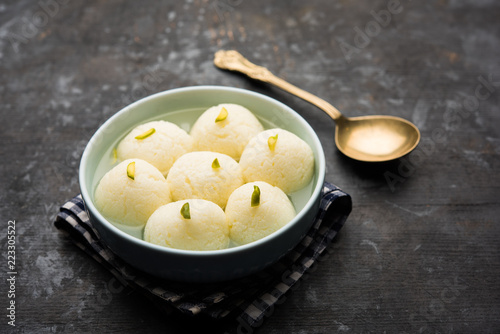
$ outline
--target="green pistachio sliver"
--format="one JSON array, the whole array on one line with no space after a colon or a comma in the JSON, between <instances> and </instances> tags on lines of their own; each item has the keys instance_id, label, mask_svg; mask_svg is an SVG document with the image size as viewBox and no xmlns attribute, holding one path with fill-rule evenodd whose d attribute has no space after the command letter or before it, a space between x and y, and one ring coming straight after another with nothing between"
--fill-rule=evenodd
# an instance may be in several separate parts
<instances>
[{"instance_id":1,"label":"green pistachio sliver","mask_svg":"<svg viewBox=\"0 0 500 334\"><path fill-rule=\"evenodd\" d=\"M127 167L127 175L130 179L135 180L135 162L130 162Z\"/></svg>"},{"instance_id":2,"label":"green pistachio sliver","mask_svg":"<svg viewBox=\"0 0 500 334\"><path fill-rule=\"evenodd\" d=\"M216 157L212 163L212 168L216 169L219 168L220 168L220 164L217 158Z\"/></svg>"},{"instance_id":3,"label":"green pistachio sliver","mask_svg":"<svg viewBox=\"0 0 500 334\"><path fill-rule=\"evenodd\" d=\"M191 219L190 213L190 209L189 204L187 201L181 208L180 212L181 214L184 219Z\"/></svg>"},{"instance_id":4,"label":"green pistachio sliver","mask_svg":"<svg viewBox=\"0 0 500 334\"><path fill-rule=\"evenodd\" d=\"M274 135L276 136L270 136L268 139L268 145L270 150L273 151L274 151L278 138L278 134Z\"/></svg>"},{"instance_id":5,"label":"green pistachio sliver","mask_svg":"<svg viewBox=\"0 0 500 334\"><path fill-rule=\"evenodd\" d=\"M228 112L226 108L224 107L223 106L219 114L215 120L216 123L222 121L226 119L228 115Z\"/></svg>"},{"instance_id":6,"label":"green pistachio sliver","mask_svg":"<svg viewBox=\"0 0 500 334\"><path fill-rule=\"evenodd\" d=\"M117 160L118 156L117 155L117 150L118 149L114 148L112 153L113 155L113 165Z\"/></svg>"},{"instance_id":7,"label":"green pistachio sliver","mask_svg":"<svg viewBox=\"0 0 500 334\"><path fill-rule=\"evenodd\" d=\"M254 190L251 196L251 206L254 207L259 206L260 202L260 189L258 186L254 185Z\"/></svg>"},{"instance_id":8,"label":"green pistachio sliver","mask_svg":"<svg viewBox=\"0 0 500 334\"><path fill-rule=\"evenodd\" d=\"M154 133L155 133L155 128L152 128L150 129L145 132L141 134L136 136L135 139L141 140L146 138L150 136Z\"/></svg>"}]
</instances>

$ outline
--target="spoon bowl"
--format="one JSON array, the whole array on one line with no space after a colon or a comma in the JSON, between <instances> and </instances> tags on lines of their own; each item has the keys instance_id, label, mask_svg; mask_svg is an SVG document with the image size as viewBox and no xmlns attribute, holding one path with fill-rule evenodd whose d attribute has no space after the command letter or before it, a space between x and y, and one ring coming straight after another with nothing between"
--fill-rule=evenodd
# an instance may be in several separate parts
<instances>
[{"instance_id":1,"label":"spoon bowl","mask_svg":"<svg viewBox=\"0 0 500 334\"><path fill-rule=\"evenodd\" d=\"M342 116L336 120L336 126L335 141L338 148L344 155L348 156L360 161L369 162L381 162L393 160L403 156L412 151L418 144L420 137L418 129L410 122L404 119L397 117L376 115L378 116L364 116L348 118Z\"/></svg>"},{"instance_id":2,"label":"spoon bowl","mask_svg":"<svg viewBox=\"0 0 500 334\"><path fill-rule=\"evenodd\" d=\"M218 68L240 72L254 79L272 84L316 106L328 114L336 123L335 143L338 149L345 155L355 160L367 162L383 162L397 159L411 152L418 144L420 140L420 133L417 127L410 122L399 117L375 115L348 118L343 115L333 106L324 100L297 87L274 75L267 69L252 63L235 50L222 50L215 53L214 63Z\"/></svg>"}]
</instances>

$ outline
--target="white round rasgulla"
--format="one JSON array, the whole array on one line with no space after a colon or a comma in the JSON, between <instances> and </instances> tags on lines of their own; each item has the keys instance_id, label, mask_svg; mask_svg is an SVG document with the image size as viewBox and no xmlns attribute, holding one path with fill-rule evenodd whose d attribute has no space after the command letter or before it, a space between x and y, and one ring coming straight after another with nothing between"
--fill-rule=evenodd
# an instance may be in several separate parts
<instances>
[{"instance_id":1,"label":"white round rasgulla","mask_svg":"<svg viewBox=\"0 0 500 334\"><path fill-rule=\"evenodd\" d=\"M94 194L95 204L98 210L106 217L117 223L130 226L144 226L151 214L158 208L163 205L171 202L169 187L162 173L155 167L147 162L140 159L129 159L118 164L104 175L97 186ZM131 162L135 162L135 171L132 179L128 176L127 167Z\"/></svg>"},{"instance_id":2,"label":"white round rasgulla","mask_svg":"<svg viewBox=\"0 0 500 334\"><path fill-rule=\"evenodd\" d=\"M225 154L207 151L202 151L198 152L190 152L180 157L173 165L167 177L167 182L171 190L171 194L173 201L196 198L212 201L224 209L228 198L235 189L244 184L243 176L239 164L233 159ZM220 166L218 167L213 166L215 158Z\"/></svg>"},{"instance_id":3,"label":"white round rasgulla","mask_svg":"<svg viewBox=\"0 0 500 334\"><path fill-rule=\"evenodd\" d=\"M154 121L142 124L134 128L119 144L117 148L117 159L122 160L136 158L142 159L150 163L156 167L166 176L171 167L178 157L194 149L194 141L188 133L175 124L165 121ZM148 132L154 129L153 133L148 135Z\"/></svg>"},{"instance_id":4,"label":"white round rasgulla","mask_svg":"<svg viewBox=\"0 0 500 334\"><path fill-rule=\"evenodd\" d=\"M290 200L282 190L267 183L259 181L245 184L234 191L229 198L225 211L230 231L230 238L236 243L240 245L246 244L260 239L274 232L284 226L294 218L296 214L294 207ZM254 191L254 186L258 187L260 191L260 200L258 206L252 206L252 195Z\"/></svg>"},{"instance_id":5,"label":"white round rasgulla","mask_svg":"<svg viewBox=\"0 0 500 334\"><path fill-rule=\"evenodd\" d=\"M238 161L245 146L252 137L263 130L263 126L251 111L241 105L225 103L207 109L197 120L193 126L190 132L199 151L213 151L223 153ZM221 113L223 107L227 112L227 116L220 121L216 121Z\"/></svg>"},{"instance_id":6,"label":"white round rasgulla","mask_svg":"<svg viewBox=\"0 0 500 334\"><path fill-rule=\"evenodd\" d=\"M312 150L308 144L296 135L286 130L280 129L270 129L262 132L251 139L245 148L239 162L246 182L259 181L264 181L274 186L281 188L285 193L289 194L306 186L310 181L314 173L314 156ZM269 141L270 136L276 138L273 148Z\"/></svg>"},{"instance_id":7,"label":"white round rasgulla","mask_svg":"<svg viewBox=\"0 0 500 334\"><path fill-rule=\"evenodd\" d=\"M144 232L144 240L151 243L162 246L171 248L187 250L198 250L202 251L223 249L228 247L229 243L229 231L224 211L219 206L212 202L200 199L189 199L170 203L159 208L152 214L147 223ZM190 218L186 219L181 213L181 209L186 203L189 203Z\"/></svg>"}]
</instances>

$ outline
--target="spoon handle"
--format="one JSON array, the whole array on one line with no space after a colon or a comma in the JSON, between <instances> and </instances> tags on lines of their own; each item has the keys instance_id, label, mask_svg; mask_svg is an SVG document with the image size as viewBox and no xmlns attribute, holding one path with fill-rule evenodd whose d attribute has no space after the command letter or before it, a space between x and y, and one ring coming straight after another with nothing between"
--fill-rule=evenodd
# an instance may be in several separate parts
<instances>
[{"instance_id":1,"label":"spoon handle","mask_svg":"<svg viewBox=\"0 0 500 334\"><path fill-rule=\"evenodd\" d=\"M335 121L339 119L342 115L334 106L322 99L291 84L270 72L267 68L253 64L244 57L238 52L234 50L221 50L215 53L214 63L218 68L240 72L254 79L272 84L316 106L328 114Z\"/></svg>"}]
</instances>

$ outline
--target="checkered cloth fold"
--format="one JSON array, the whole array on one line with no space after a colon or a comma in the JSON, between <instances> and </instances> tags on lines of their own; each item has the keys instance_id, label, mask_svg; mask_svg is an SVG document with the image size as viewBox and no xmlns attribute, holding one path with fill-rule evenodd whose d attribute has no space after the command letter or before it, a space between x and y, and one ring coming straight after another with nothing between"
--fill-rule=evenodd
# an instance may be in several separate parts
<instances>
[{"instance_id":1,"label":"checkered cloth fold","mask_svg":"<svg viewBox=\"0 0 500 334\"><path fill-rule=\"evenodd\" d=\"M238 321L252 327L258 327L267 313L297 282L311 267L318 259L344 224L352 208L351 197L335 186L325 182L323 189L319 212L310 230L295 248L273 265L255 274L229 282L205 284L186 283L163 280L149 275L130 266L112 252L100 238L90 221L84 207L84 202L79 194L62 206L54 224L61 231L70 237L71 241L106 268L126 287L132 288L150 299L165 310L177 309L183 313L191 315L204 314L214 319L228 318L228 315L234 316Z\"/></svg>"}]
</instances>

